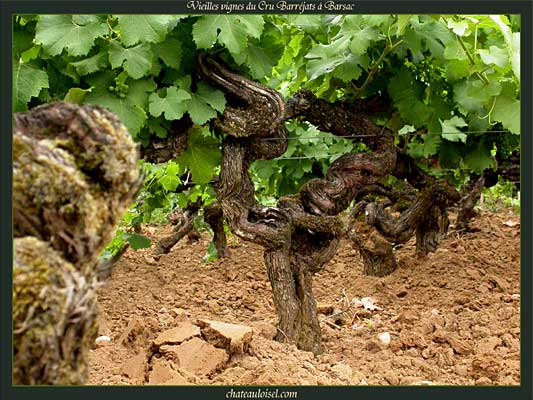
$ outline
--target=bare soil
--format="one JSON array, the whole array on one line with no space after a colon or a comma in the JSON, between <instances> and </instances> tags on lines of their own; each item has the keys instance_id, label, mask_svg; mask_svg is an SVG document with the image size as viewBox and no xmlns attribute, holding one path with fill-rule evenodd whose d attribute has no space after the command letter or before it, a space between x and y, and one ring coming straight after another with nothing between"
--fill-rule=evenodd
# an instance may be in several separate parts
<instances>
[{"instance_id":1,"label":"bare soil","mask_svg":"<svg viewBox=\"0 0 533 400\"><path fill-rule=\"evenodd\" d=\"M319 305L324 353L318 356L272 340L275 333L276 317L269 283L264 266L261 247L229 237L231 257L207 264L202 261L210 239L206 232L198 242L190 244L185 239L155 262L150 256L150 250L128 251L115 267L109 282L99 290L100 335L108 335L112 340L99 342L91 352L89 385L168 384L243 385L520 385L520 220L509 210L496 213L484 211L472 222L472 232L456 232L452 227L437 252L417 259L414 240L396 250L399 266L395 272L384 278L363 276L360 257L347 241L343 243L337 255L314 280L314 293ZM239 352L224 352L208 343L195 326L200 318L247 326L253 329L251 341ZM145 227L144 232L155 241L169 233L169 226ZM182 345L168 343L163 338L172 336L173 332L189 337ZM154 341L158 336L161 347L155 349Z\"/></svg>"}]
</instances>

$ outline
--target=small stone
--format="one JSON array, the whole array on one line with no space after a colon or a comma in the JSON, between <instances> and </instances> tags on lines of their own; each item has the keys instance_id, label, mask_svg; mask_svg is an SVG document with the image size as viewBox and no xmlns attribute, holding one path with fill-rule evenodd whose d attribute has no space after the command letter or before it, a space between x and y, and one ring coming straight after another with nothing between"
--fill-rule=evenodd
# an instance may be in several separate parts
<instances>
[{"instance_id":1,"label":"small stone","mask_svg":"<svg viewBox=\"0 0 533 400\"><path fill-rule=\"evenodd\" d=\"M499 375L502 371L502 367L503 361L500 356L493 353L484 353L482 354L476 355L472 361L472 372L474 377L481 377L485 376L491 380L498 380Z\"/></svg>"},{"instance_id":2,"label":"small stone","mask_svg":"<svg viewBox=\"0 0 533 400\"><path fill-rule=\"evenodd\" d=\"M431 358L434 355L430 352L432 351L428 348L425 348L421 353L422 357L425 359Z\"/></svg>"},{"instance_id":3,"label":"small stone","mask_svg":"<svg viewBox=\"0 0 533 400\"><path fill-rule=\"evenodd\" d=\"M495 275L488 275L487 278L488 282L491 286L490 288L493 290L504 292L508 292L509 288L509 285L506 280L505 280L499 276Z\"/></svg>"},{"instance_id":4,"label":"small stone","mask_svg":"<svg viewBox=\"0 0 533 400\"><path fill-rule=\"evenodd\" d=\"M396 372L392 371L388 371L384 373L384 377L387 382L391 385L397 386L400 382L400 380Z\"/></svg>"},{"instance_id":5,"label":"small stone","mask_svg":"<svg viewBox=\"0 0 533 400\"><path fill-rule=\"evenodd\" d=\"M458 245L455 250L454 252L458 254L464 254L466 251L464 247L460 245Z\"/></svg>"},{"instance_id":6,"label":"small stone","mask_svg":"<svg viewBox=\"0 0 533 400\"><path fill-rule=\"evenodd\" d=\"M455 353L462 355L468 354L472 351L468 346L457 337L456 334L447 331L441 330L437 330L433 336L433 341L437 343L448 343L452 348Z\"/></svg>"},{"instance_id":7,"label":"small stone","mask_svg":"<svg viewBox=\"0 0 533 400\"><path fill-rule=\"evenodd\" d=\"M520 344L519 340L514 338L511 334L507 333L501 337L501 338L503 342L506 347L513 351L518 351L520 348Z\"/></svg>"},{"instance_id":8,"label":"small stone","mask_svg":"<svg viewBox=\"0 0 533 400\"><path fill-rule=\"evenodd\" d=\"M144 258L146 263L149 265L155 265L157 262L159 260L152 256L146 255Z\"/></svg>"},{"instance_id":9,"label":"small stone","mask_svg":"<svg viewBox=\"0 0 533 400\"><path fill-rule=\"evenodd\" d=\"M164 359L158 359L156 358L152 360L152 370L150 371L148 384L155 385L170 384L166 382L173 381L181 381L181 384L187 384L186 380L176 371L172 367L171 363Z\"/></svg>"},{"instance_id":10,"label":"small stone","mask_svg":"<svg viewBox=\"0 0 533 400\"><path fill-rule=\"evenodd\" d=\"M408 292L407 288L405 286L401 286L395 293L397 297L402 298L406 296L407 296Z\"/></svg>"},{"instance_id":11,"label":"small stone","mask_svg":"<svg viewBox=\"0 0 533 400\"><path fill-rule=\"evenodd\" d=\"M455 373L460 376L463 377L469 376L468 375L468 367L465 365L456 365L455 368Z\"/></svg>"},{"instance_id":12,"label":"small stone","mask_svg":"<svg viewBox=\"0 0 533 400\"><path fill-rule=\"evenodd\" d=\"M361 384L362 381L365 381L366 377L362 372L358 371L354 371L354 372L352 375L352 382L356 384Z\"/></svg>"},{"instance_id":13,"label":"small stone","mask_svg":"<svg viewBox=\"0 0 533 400\"><path fill-rule=\"evenodd\" d=\"M111 341L111 339L109 336L103 335L96 338L95 343L98 347L101 347L109 345Z\"/></svg>"},{"instance_id":14,"label":"small stone","mask_svg":"<svg viewBox=\"0 0 533 400\"><path fill-rule=\"evenodd\" d=\"M381 350L381 347L379 343L375 340L371 340L365 345L365 349L370 352L373 353L375 353Z\"/></svg>"},{"instance_id":15,"label":"small stone","mask_svg":"<svg viewBox=\"0 0 533 400\"><path fill-rule=\"evenodd\" d=\"M353 372L352 368L348 365L341 362L335 364L335 365L331 367L331 371L334 372L337 377L345 381L351 382Z\"/></svg>"},{"instance_id":16,"label":"small stone","mask_svg":"<svg viewBox=\"0 0 533 400\"><path fill-rule=\"evenodd\" d=\"M162 384L166 385L181 386L186 385L190 385L192 384L183 377L184 376L178 375L165 382Z\"/></svg>"},{"instance_id":17,"label":"small stone","mask_svg":"<svg viewBox=\"0 0 533 400\"><path fill-rule=\"evenodd\" d=\"M180 368L194 374L205 375L209 376L224 367L229 358L228 354L224 350L215 348L215 347L196 337L195 337L178 346L175 353Z\"/></svg>"},{"instance_id":18,"label":"small stone","mask_svg":"<svg viewBox=\"0 0 533 400\"><path fill-rule=\"evenodd\" d=\"M418 382L422 381L423 379L419 377L413 376L405 376L400 378L400 383L403 385L414 385Z\"/></svg>"},{"instance_id":19,"label":"small stone","mask_svg":"<svg viewBox=\"0 0 533 400\"><path fill-rule=\"evenodd\" d=\"M215 314L220 314L222 310L222 308L218 303L216 300L209 300L208 305L208 307L211 312Z\"/></svg>"},{"instance_id":20,"label":"small stone","mask_svg":"<svg viewBox=\"0 0 533 400\"><path fill-rule=\"evenodd\" d=\"M313 365L313 364L308 361L305 361L302 366L307 370L314 374L315 372L316 374L316 369Z\"/></svg>"},{"instance_id":21,"label":"small stone","mask_svg":"<svg viewBox=\"0 0 533 400\"><path fill-rule=\"evenodd\" d=\"M253 331L263 337L270 340L273 340L277 334L277 327L271 324L264 322L257 322L252 324L253 326Z\"/></svg>"},{"instance_id":22,"label":"small stone","mask_svg":"<svg viewBox=\"0 0 533 400\"><path fill-rule=\"evenodd\" d=\"M491 380L487 377L481 377L477 379L475 383L479 386L486 386L491 385L493 384Z\"/></svg>"},{"instance_id":23,"label":"small stone","mask_svg":"<svg viewBox=\"0 0 533 400\"><path fill-rule=\"evenodd\" d=\"M400 312L396 318L396 321L400 322L404 322L411 323L418 321L419 319L418 315L413 311L407 309Z\"/></svg>"},{"instance_id":24,"label":"small stone","mask_svg":"<svg viewBox=\"0 0 533 400\"><path fill-rule=\"evenodd\" d=\"M212 344L216 347L226 349L231 354L239 354L247 351L248 347L253 335L253 329L247 326L232 324L203 319L199 319L195 322L200 326L202 335L206 341Z\"/></svg>"},{"instance_id":25,"label":"small stone","mask_svg":"<svg viewBox=\"0 0 533 400\"><path fill-rule=\"evenodd\" d=\"M320 314L328 315L333 313L334 307L332 304L328 303L324 303L318 302L317 305L317 312Z\"/></svg>"},{"instance_id":26,"label":"small stone","mask_svg":"<svg viewBox=\"0 0 533 400\"><path fill-rule=\"evenodd\" d=\"M502 340L498 337L492 336L493 337L484 338L480 340L477 344L477 351L482 353L486 353L494 351L496 347L500 346L502 344Z\"/></svg>"},{"instance_id":27,"label":"small stone","mask_svg":"<svg viewBox=\"0 0 533 400\"><path fill-rule=\"evenodd\" d=\"M176 327L169 330L162 332L154 341L155 346L160 346L163 344L179 344L191 338L196 336L200 336L200 331L199 327L194 325L187 321L185 321Z\"/></svg>"},{"instance_id":28,"label":"small stone","mask_svg":"<svg viewBox=\"0 0 533 400\"><path fill-rule=\"evenodd\" d=\"M389 345L391 341L391 337L389 333L388 332L385 332L378 334L378 338L383 345L387 346Z\"/></svg>"},{"instance_id":29,"label":"small stone","mask_svg":"<svg viewBox=\"0 0 533 400\"><path fill-rule=\"evenodd\" d=\"M419 333L415 331L406 330L402 330L399 336L399 340L406 348L413 347L418 347L423 348L427 347L427 343L423 336Z\"/></svg>"}]
</instances>

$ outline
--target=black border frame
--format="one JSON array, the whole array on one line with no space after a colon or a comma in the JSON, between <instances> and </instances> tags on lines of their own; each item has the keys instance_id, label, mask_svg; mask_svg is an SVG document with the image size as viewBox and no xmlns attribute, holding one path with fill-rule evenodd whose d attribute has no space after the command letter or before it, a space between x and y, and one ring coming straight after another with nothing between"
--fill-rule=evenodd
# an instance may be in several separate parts
<instances>
[{"instance_id":1,"label":"black border frame","mask_svg":"<svg viewBox=\"0 0 533 400\"><path fill-rule=\"evenodd\" d=\"M80 400L115 398L130 400L196 398L225 399L229 390L256 389L260 386L202 386L198 387L130 386L72 386L68 387L12 386L12 274L10 266L12 262L12 141L11 76L12 14L21 13L41 14L50 13L130 13L171 14L200 13L186 8L186 2L179 0L114 0L110 1L56 0L47 1L29 0L2 0L0 4L1 67L0 86L3 100L0 104L0 261L0 350L1 358L0 379L0 399L38 399L76 398ZM427 14L520 14L522 18L521 31L521 147L521 378L521 385L506 387L448 386L427 387L349 386L320 387L308 386L279 386L262 388L297 391L299 399L320 399L330 397L342 399L362 398L383 399L449 398L460 399L482 398L487 399L533 399L532 370L533 352L532 348L533 316L532 298L533 286L532 271L533 215L532 211L533 155L532 53L533 33L533 2L529 0L500 1L496 0L465 0L439 1L417 0L400 1L386 0L370 0L352 1L340 0L335 3L349 3L355 5L353 13L360 14L402 13ZM234 3L246 3L249 1L229 0ZM226 1L210 0L214 3L225 3Z\"/></svg>"}]
</instances>

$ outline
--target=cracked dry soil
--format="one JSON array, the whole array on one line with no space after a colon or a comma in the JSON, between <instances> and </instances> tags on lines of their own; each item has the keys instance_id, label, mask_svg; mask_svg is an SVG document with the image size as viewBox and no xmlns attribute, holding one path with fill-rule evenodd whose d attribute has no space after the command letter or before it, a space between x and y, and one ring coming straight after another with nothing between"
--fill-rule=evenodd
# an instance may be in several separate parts
<instances>
[{"instance_id":1,"label":"cracked dry soil","mask_svg":"<svg viewBox=\"0 0 533 400\"><path fill-rule=\"evenodd\" d=\"M143 384L206 385L520 385L520 219L508 209L497 213L483 211L471 224L475 231L458 233L452 227L437 252L416 259L414 239L396 251L399 266L395 272L384 278L363 276L361 259L348 242L343 242L337 255L314 280L313 291L319 305L324 353L317 357L271 339L275 333L276 316L260 246L229 237L231 257L206 264L202 260L211 237L206 232L198 242L190 244L183 240L155 263L150 262L149 250L128 251L117 264L109 281L99 292L100 334L109 336L112 341L96 343L90 354L90 385L139 385ZM198 319L213 320L252 328L253 334L239 351L233 351L204 334ZM170 231L168 226L144 227L144 233L155 241ZM182 344L165 339L177 333L186 336ZM370 298L372 307L362 307L361 298ZM389 333L390 344L381 339Z\"/></svg>"}]
</instances>

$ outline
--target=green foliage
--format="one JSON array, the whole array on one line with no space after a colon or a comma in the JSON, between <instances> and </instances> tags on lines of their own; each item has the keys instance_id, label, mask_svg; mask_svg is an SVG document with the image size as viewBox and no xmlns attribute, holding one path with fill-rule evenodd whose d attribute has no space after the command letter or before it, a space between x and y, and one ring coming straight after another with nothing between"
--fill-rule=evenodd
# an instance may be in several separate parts
<instances>
[{"instance_id":1,"label":"green foliage","mask_svg":"<svg viewBox=\"0 0 533 400\"><path fill-rule=\"evenodd\" d=\"M122 237L128 242L133 250L137 250L143 248L147 248L151 246L151 242L149 238L143 235L132 233L123 233Z\"/></svg>"},{"instance_id":2,"label":"green foliage","mask_svg":"<svg viewBox=\"0 0 533 400\"><path fill-rule=\"evenodd\" d=\"M83 56L87 55L93 46L96 39L108 33L108 28L103 17L91 15L41 15L37 23L35 38L36 42L42 44L44 52L48 55L53 56L59 56L65 49L67 54L74 56Z\"/></svg>"},{"instance_id":3,"label":"green foliage","mask_svg":"<svg viewBox=\"0 0 533 400\"><path fill-rule=\"evenodd\" d=\"M199 49L210 49L216 42L226 48L233 56L241 53L246 49L249 38L259 39L263 30L264 20L262 16L252 15L247 16L221 15L207 15L199 18L199 20L194 24L192 33L194 41Z\"/></svg>"},{"instance_id":4,"label":"green foliage","mask_svg":"<svg viewBox=\"0 0 533 400\"><path fill-rule=\"evenodd\" d=\"M511 208L515 214L520 215L520 195L513 183L504 181L499 181L498 183L490 188L485 188L483 191L483 202L482 206L485 207L494 212L499 212L503 209L507 208Z\"/></svg>"},{"instance_id":5,"label":"green foliage","mask_svg":"<svg viewBox=\"0 0 533 400\"><path fill-rule=\"evenodd\" d=\"M203 258L202 257L203 262L208 263L209 263L217 259L218 259L218 254L215 246L213 242L210 242L208 246L207 251Z\"/></svg>"},{"instance_id":6,"label":"green foliage","mask_svg":"<svg viewBox=\"0 0 533 400\"><path fill-rule=\"evenodd\" d=\"M47 101L62 100L98 104L109 108L119 116L135 139L147 146L152 139L167 138L173 125L192 122L186 150L178 159L162 165L143 164L147 177L137 202L124 217L124 231L154 219L161 220L165 212L200 197L210 202L214 192L207 185L219 169L221 140L211 132L211 121L225 110L226 100L222 92L202 81L195 69L198 51L216 53L234 69L277 90L287 98L303 87L329 101L357 99L384 93L392 100L393 114L373 116L378 125L386 126L396 134L398 144L421 163L431 164L433 173L439 174L438 167L455 169L454 175L461 177L495 167L494 154L507 155L519 147L520 121L520 21L517 16L471 15L226 15L59 15L15 16L13 34L13 107L16 112ZM325 172L335 158L348 151L366 151L364 147L319 131L310 124L293 121L287 123L290 140L286 154L276 160L255 162L252 167L260 201L272 205L275 197L296 191L306 181ZM183 193L174 193L186 171L197 186Z\"/></svg>"},{"instance_id":7,"label":"green foliage","mask_svg":"<svg viewBox=\"0 0 533 400\"><path fill-rule=\"evenodd\" d=\"M216 169L220 164L221 159L221 155L219 147L219 141L211 137L207 128L194 128L189 131L187 148L185 152L179 157L178 161L183 165L187 165L192 175L193 181L197 184L205 184L209 182L213 176Z\"/></svg>"},{"instance_id":8,"label":"green foliage","mask_svg":"<svg viewBox=\"0 0 533 400\"><path fill-rule=\"evenodd\" d=\"M309 123L293 121L287 123L289 141L287 150L280 159L270 160L256 160L252 166L252 170L259 192L259 199L268 204L272 203L271 198L296 192L305 182L320 173L324 174L331 163L342 154L348 153L356 149L362 150L363 147L355 146L351 141L320 131Z\"/></svg>"}]
</instances>

